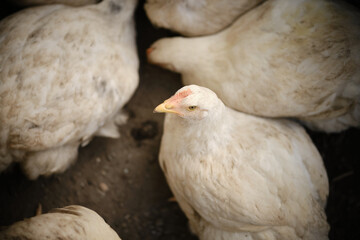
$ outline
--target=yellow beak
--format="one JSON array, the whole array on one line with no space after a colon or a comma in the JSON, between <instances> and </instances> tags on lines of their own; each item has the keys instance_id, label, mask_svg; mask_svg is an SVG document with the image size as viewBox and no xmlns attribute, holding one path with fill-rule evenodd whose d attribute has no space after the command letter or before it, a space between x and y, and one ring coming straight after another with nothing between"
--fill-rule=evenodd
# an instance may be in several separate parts
<instances>
[{"instance_id":1,"label":"yellow beak","mask_svg":"<svg viewBox=\"0 0 360 240\"><path fill-rule=\"evenodd\" d=\"M174 110L172 110L173 106L169 104L165 102L159 105L154 109L154 114L155 112L160 113L174 113L180 115L180 113Z\"/></svg>"}]
</instances>

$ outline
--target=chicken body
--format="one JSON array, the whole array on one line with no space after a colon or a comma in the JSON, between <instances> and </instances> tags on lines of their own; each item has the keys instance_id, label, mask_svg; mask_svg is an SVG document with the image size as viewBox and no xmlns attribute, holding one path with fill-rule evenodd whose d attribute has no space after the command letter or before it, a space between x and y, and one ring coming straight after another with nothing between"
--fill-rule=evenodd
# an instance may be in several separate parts
<instances>
[{"instance_id":1,"label":"chicken body","mask_svg":"<svg viewBox=\"0 0 360 240\"><path fill-rule=\"evenodd\" d=\"M11 3L13 3L20 6L32 6L37 5L56 4L62 4L74 6L81 6L89 4L93 4L100 1L96 0L11 0Z\"/></svg>"},{"instance_id":2,"label":"chicken body","mask_svg":"<svg viewBox=\"0 0 360 240\"><path fill-rule=\"evenodd\" d=\"M197 109L188 114L186 110L178 115L173 112L180 108L167 109L162 112L171 112L166 115L159 157L159 161L168 183L177 201L189 220L192 231L203 240L237 240L241 239L264 240L319 240L328 239L327 234L329 229L324 210L328 193L328 181L326 172L320 155L303 128L297 124L286 120L273 120L252 116L227 108L214 93L200 87L192 85L180 89L176 95L165 102L165 106L170 104L183 91L191 90L193 94L178 101L177 105L197 106ZM194 117L202 114L206 117Z\"/></svg>"},{"instance_id":3,"label":"chicken body","mask_svg":"<svg viewBox=\"0 0 360 240\"><path fill-rule=\"evenodd\" d=\"M171 70L181 73L184 84L196 84L207 87L216 92L226 105L243 112L266 117L292 117L300 119L314 129L330 132L337 132L348 128L360 126L360 67L360 14L342 3L323 0L298 0L294 1L280 0L269 0L242 16L227 29L215 35L196 38L185 38L179 37L161 39L153 44L149 51L149 61Z\"/></svg>"},{"instance_id":4,"label":"chicken body","mask_svg":"<svg viewBox=\"0 0 360 240\"><path fill-rule=\"evenodd\" d=\"M264 0L182 0L174 0L170 1L166 0L147 0L147 1L144 7L151 22L157 26L167 28L175 31L187 36L196 36L213 34L223 29L232 23L239 16L250 9L254 7Z\"/></svg>"},{"instance_id":5,"label":"chicken body","mask_svg":"<svg viewBox=\"0 0 360 240\"><path fill-rule=\"evenodd\" d=\"M133 94L138 85L138 58L136 53L134 24L132 17L137 1L131 0L105 0L99 4L75 8L62 5L51 5L26 9L2 20L0 24L0 82L0 171L5 169L12 161L20 161L28 178L34 179L41 175L49 175L56 172L62 172L76 159L78 146L87 144L94 135L110 137L120 137L114 122L115 116Z\"/></svg>"},{"instance_id":6,"label":"chicken body","mask_svg":"<svg viewBox=\"0 0 360 240\"><path fill-rule=\"evenodd\" d=\"M84 207L76 205L73 205L62 208L52 210L50 213L44 214L17 222L1 231L0 232L0 239L5 240L31 240L54 239L98 240L121 240L117 234L96 212Z\"/></svg>"}]
</instances>

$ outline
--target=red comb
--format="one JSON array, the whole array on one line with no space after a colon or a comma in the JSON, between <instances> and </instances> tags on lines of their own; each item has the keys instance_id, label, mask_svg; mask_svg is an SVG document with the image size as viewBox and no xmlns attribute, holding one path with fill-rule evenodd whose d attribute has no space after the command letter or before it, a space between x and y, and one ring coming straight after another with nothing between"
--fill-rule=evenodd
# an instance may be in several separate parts
<instances>
[{"instance_id":1,"label":"red comb","mask_svg":"<svg viewBox=\"0 0 360 240\"><path fill-rule=\"evenodd\" d=\"M192 95L192 91L189 89L187 89L183 91L177 93L167 100L168 102L172 102L173 104L177 104L179 102L184 98L190 95L191 93Z\"/></svg>"},{"instance_id":2,"label":"red comb","mask_svg":"<svg viewBox=\"0 0 360 240\"><path fill-rule=\"evenodd\" d=\"M173 98L175 100L181 99L186 97L190 95L191 93L192 95L192 91L190 89L186 89L186 90L180 92L174 95Z\"/></svg>"}]
</instances>

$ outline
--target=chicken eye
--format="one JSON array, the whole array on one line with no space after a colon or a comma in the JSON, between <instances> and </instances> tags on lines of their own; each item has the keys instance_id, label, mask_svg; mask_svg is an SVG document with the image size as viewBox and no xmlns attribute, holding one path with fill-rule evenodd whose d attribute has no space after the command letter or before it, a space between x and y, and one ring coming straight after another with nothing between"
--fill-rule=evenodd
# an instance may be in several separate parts
<instances>
[{"instance_id":1,"label":"chicken eye","mask_svg":"<svg viewBox=\"0 0 360 240\"><path fill-rule=\"evenodd\" d=\"M198 107L196 106L189 106L188 109L190 111L192 111L196 109Z\"/></svg>"}]
</instances>

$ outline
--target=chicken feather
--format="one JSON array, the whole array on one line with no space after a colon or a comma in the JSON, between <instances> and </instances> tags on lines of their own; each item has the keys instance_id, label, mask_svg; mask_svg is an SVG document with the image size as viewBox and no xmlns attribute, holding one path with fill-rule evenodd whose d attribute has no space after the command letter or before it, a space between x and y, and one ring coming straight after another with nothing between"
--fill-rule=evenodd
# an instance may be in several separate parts
<instances>
[{"instance_id":1,"label":"chicken feather","mask_svg":"<svg viewBox=\"0 0 360 240\"><path fill-rule=\"evenodd\" d=\"M14 224L0 231L0 239L5 240L23 240L58 239L94 240L100 240L104 239L109 240L120 240L120 239L116 232L94 211L84 207L76 205L72 205L62 208L54 209L48 213L40 215L14 223Z\"/></svg>"},{"instance_id":2,"label":"chicken feather","mask_svg":"<svg viewBox=\"0 0 360 240\"><path fill-rule=\"evenodd\" d=\"M360 123L360 46L360 15L358 10L351 8L342 2L322 0L269 0L240 17L229 27L215 35L193 38L176 37L160 39L153 44L148 52L148 60L153 63L182 74L183 84L195 84L207 87L216 92L226 105L240 111L259 116L270 117L293 117L301 120L314 129L330 132L338 132L351 127L358 127Z\"/></svg>"},{"instance_id":3,"label":"chicken feather","mask_svg":"<svg viewBox=\"0 0 360 240\"><path fill-rule=\"evenodd\" d=\"M132 17L137 0L105 0L98 4L81 7L72 7L61 5L50 5L25 9L0 21L0 165L0 171L13 161L21 162L28 177L34 179L41 175L49 175L56 172L62 172L76 159L78 146L87 144L93 136L120 137L113 121L117 114L133 94L138 85L138 69L139 63L136 50L134 22Z\"/></svg>"},{"instance_id":4,"label":"chicken feather","mask_svg":"<svg viewBox=\"0 0 360 240\"><path fill-rule=\"evenodd\" d=\"M159 156L159 162L174 195L189 220L192 230L202 239L267 239L327 239L328 226L324 209L329 190L327 175L320 155L303 128L296 123L285 120L277 120L255 117L227 108L216 96L207 89L194 85L181 88L178 93L190 89L193 93L176 104L170 106L171 98L164 103L165 108L164 112L168 112L169 105L172 111L166 115ZM194 104L198 109L191 112L180 108ZM207 111L206 117L194 118L203 111ZM176 110L182 114L174 113Z\"/></svg>"},{"instance_id":5,"label":"chicken feather","mask_svg":"<svg viewBox=\"0 0 360 240\"><path fill-rule=\"evenodd\" d=\"M265 0L182 0L147 0L144 6L148 17L154 25L170 29L187 36L196 36L213 34L229 26L234 20L245 12L253 8Z\"/></svg>"}]
</instances>

